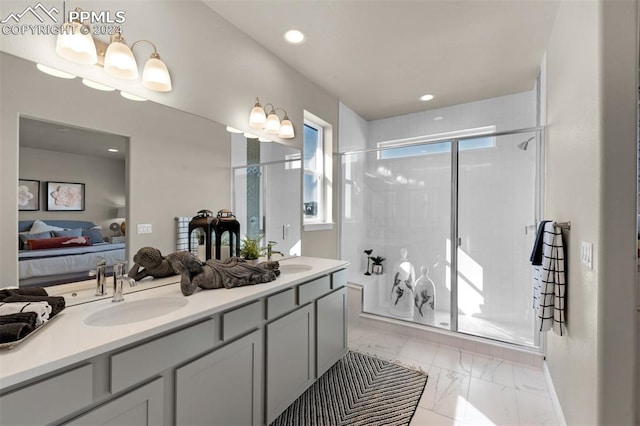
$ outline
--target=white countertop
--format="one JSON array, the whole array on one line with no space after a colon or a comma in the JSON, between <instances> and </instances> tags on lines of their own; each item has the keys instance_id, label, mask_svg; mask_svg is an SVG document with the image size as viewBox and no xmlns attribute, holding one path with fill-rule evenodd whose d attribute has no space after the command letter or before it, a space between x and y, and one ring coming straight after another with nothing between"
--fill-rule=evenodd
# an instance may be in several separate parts
<instances>
[{"instance_id":1,"label":"white countertop","mask_svg":"<svg viewBox=\"0 0 640 426\"><path fill-rule=\"evenodd\" d=\"M0 351L0 390L5 388L135 342L187 324L288 287L345 267L348 262L338 260L306 257L298 257L281 261L281 265L294 264L303 264L311 266L311 270L298 273L283 274L273 282L229 289L199 290L188 298L188 303L182 308L155 318L124 325L110 326L89 326L84 323L85 318L94 312L117 305L111 302L110 298L68 307L41 330L17 346L12 349ZM183 297L179 285L179 276L162 279L164 283L172 284L133 293L126 294L124 303L154 297Z\"/></svg>"}]
</instances>

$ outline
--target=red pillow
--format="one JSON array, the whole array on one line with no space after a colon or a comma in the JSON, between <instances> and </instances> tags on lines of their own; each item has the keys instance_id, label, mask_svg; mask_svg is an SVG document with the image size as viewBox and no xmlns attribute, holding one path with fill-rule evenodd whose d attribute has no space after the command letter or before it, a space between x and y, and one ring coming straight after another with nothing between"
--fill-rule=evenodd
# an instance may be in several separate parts
<instances>
[{"instance_id":1,"label":"red pillow","mask_svg":"<svg viewBox=\"0 0 640 426\"><path fill-rule=\"evenodd\" d=\"M88 237L83 236L79 237L56 237L44 239L34 240L27 240L30 250L47 249L66 247L79 246L86 246L90 245Z\"/></svg>"}]
</instances>

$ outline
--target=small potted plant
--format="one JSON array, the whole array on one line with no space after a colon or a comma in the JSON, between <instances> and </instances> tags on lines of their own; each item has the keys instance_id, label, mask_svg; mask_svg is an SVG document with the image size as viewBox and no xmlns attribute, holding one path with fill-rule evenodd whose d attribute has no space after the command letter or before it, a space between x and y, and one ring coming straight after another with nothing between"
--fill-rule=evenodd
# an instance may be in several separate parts
<instances>
[{"instance_id":1,"label":"small potted plant","mask_svg":"<svg viewBox=\"0 0 640 426\"><path fill-rule=\"evenodd\" d=\"M241 242L241 248L240 253L241 257L251 263L255 264L260 256L264 254L265 250L265 247L260 247L260 242L263 238L263 235L259 235L255 238L251 238L247 235Z\"/></svg>"},{"instance_id":2,"label":"small potted plant","mask_svg":"<svg viewBox=\"0 0 640 426\"><path fill-rule=\"evenodd\" d=\"M371 259L373 265L372 266L372 272L379 275L383 273L383 267L382 263L385 259L384 257L380 256L373 256L369 259Z\"/></svg>"}]
</instances>

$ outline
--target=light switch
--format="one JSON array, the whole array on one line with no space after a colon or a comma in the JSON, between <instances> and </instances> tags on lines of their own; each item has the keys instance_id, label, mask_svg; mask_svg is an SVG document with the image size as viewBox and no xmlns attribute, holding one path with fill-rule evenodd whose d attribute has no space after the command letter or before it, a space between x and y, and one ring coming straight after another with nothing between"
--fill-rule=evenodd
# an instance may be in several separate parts
<instances>
[{"instance_id":1,"label":"light switch","mask_svg":"<svg viewBox=\"0 0 640 426\"><path fill-rule=\"evenodd\" d=\"M148 234L152 233L152 225L150 224L138 224L137 227L137 233L140 234Z\"/></svg>"},{"instance_id":2,"label":"light switch","mask_svg":"<svg viewBox=\"0 0 640 426\"><path fill-rule=\"evenodd\" d=\"M581 241L581 249L580 256L581 262L586 268L593 269L593 243Z\"/></svg>"}]
</instances>

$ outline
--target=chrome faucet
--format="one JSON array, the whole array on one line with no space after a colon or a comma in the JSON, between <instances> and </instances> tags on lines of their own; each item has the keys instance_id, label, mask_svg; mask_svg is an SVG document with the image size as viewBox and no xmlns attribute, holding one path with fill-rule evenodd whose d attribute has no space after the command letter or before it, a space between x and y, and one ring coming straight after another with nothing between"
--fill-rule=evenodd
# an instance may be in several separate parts
<instances>
[{"instance_id":1,"label":"chrome faucet","mask_svg":"<svg viewBox=\"0 0 640 426\"><path fill-rule=\"evenodd\" d=\"M106 260L102 257L98 257L96 268L95 270L91 270L89 273L90 276L96 276L96 291L95 296L101 296L106 294L105 283L106 285Z\"/></svg>"},{"instance_id":2,"label":"chrome faucet","mask_svg":"<svg viewBox=\"0 0 640 426\"><path fill-rule=\"evenodd\" d=\"M113 297L112 302L120 302L124 301L123 292L123 286L124 282L128 282L130 287L136 287L136 281L132 278L125 275L125 267L127 262L122 261L114 263L113 276Z\"/></svg>"},{"instance_id":3,"label":"chrome faucet","mask_svg":"<svg viewBox=\"0 0 640 426\"><path fill-rule=\"evenodd\" d=\"M284 256L282 252L272 250L272 247L276 245L278 243L274 241L268 241L267 250L267 260L270 261L272 260L272 255L274 254L278 254L282 256Z\"/></svg>"}]
</instances>

